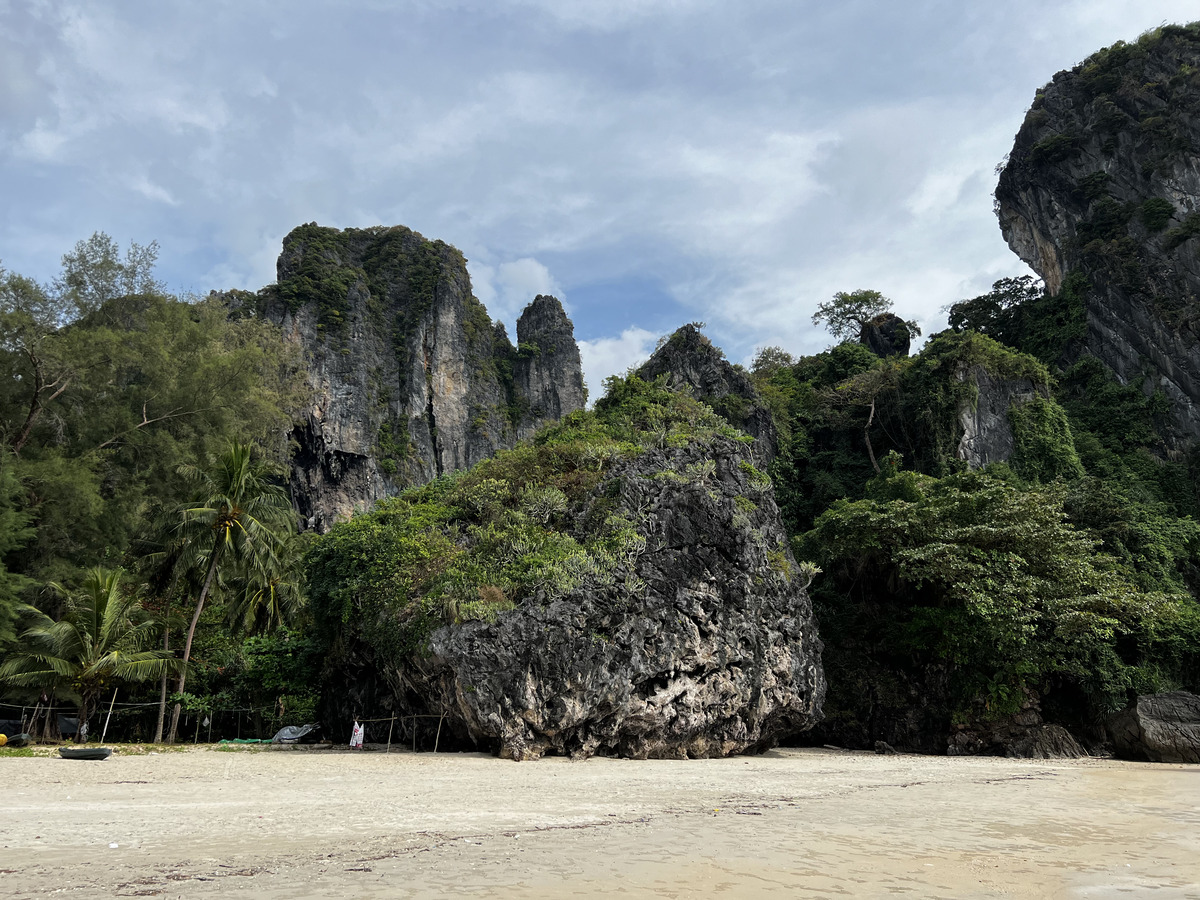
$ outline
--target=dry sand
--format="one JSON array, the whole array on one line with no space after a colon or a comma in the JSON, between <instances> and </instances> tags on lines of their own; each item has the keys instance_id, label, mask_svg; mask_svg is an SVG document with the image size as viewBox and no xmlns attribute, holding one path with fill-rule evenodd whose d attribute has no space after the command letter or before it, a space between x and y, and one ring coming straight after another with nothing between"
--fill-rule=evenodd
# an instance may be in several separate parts
<instances>
[{"instance_id":1,"label":"dry sand","mask_svg":"<svg viewBox=\"0 0 1200 900\"><path fill-rule=\"evenodd\" d=\"M0 824L0 893L11 896L498 897L629 896L684 897L1159 898L1200 898L1200 767L1098 761L1045 761L876 755L816 750L780 750L757 757L702 761L545 760L518 764L477 755L198 749L154 755L117 755L101 763L38 758L0 758L6 800Z\"/></svg>"}]
</instances>

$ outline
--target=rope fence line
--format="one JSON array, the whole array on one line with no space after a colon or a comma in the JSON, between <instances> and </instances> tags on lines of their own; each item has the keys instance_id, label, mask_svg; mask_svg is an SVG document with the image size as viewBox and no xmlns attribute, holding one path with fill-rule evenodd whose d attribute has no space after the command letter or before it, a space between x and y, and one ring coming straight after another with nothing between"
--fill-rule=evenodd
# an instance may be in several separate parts
<instances>
[{"instance_id":1,"label":"rope fence line","mask_svg":"<svg viewBox=\"0 0 1200 900\"><path fill-rule=\"evenodd\" d=\"M395 722L399 720L402 724L406 719L412 722L412 752L416 753L416 740L417 736L416 719L437 719L439 723L435 739L433 752L437 753L440 740L440 733L445 716L444 714L415 714L408 715L373 718L368 719L355 717L354 721L358 724L365 725L373 723L390 722L386 753L390 753Z\"/></svg>"},{"instance_id":2,"label":"rope fence line","mask_svg":"<svg viewBox=\"0 0 1200 900\"><path fill-rule=\"evenodd\" d=\"M201 724L207 724L209 742L211 742L213 726L218 716L224 717L227 722L233 718L236 737L240 740L243 718L274 714L277 708L273 703L260 706L231 707L215 706L186 710L180 721L179 734L186 734L184 730L195 719L193 743L198 743ZM59 729L58 719L74 720L78 712L78 705L65 703L45 704L40 702L20 704L0 702L0 719L16 720L18 711L22 731L33 731L39 719L45 723L42 727L42 739L48 739L52 717L58 717L54 731ZM103 716L105 735L112 718L139 717L149 730L150 726L145 720L146 714L159 708L159 701L144 702L102 703L95 712ZM134 742L146 742L140 727L134 727ZM261 736L261 721L255 721L253 731ZM167 703L168 709L174 704ZM8 715L4 710L12 710Z\"/></svg>"},{"instance_id":3,"label":"rope fence line","mask_svg":"<svg viewBox=\"0 0 1200 900\"><path fill-rule=\"evenodd\" d=\"M417 752L418 720L438 720L432 752L437 753L440 746L440 735L446 714L413 714L366 718L354 718L361 725L389 722L389 727L385 753L390 753L397 721L403 728L406 722L411 734L412 752ZM208 721L209 743L212 743L212 725L217 714L237 716L237 739L241 740L241 714L272 713L277 709L275 705L268 704L256 707L204 707L186 712L180 724L180 732L193 716L196 721L193 743L198 743L202 713ZM25 731L26 719L31 729L39 718L55 715L71 718L78 712L78 706L73 704L44 705L40 703L30 704L17 704L0 702L0 710L20 711L21 729ZM109 706L103 727L106 734L110 719L128 715L143 714L151 709L157 709L160 705L158 701L143 702L114 702L102 705ZM0 718L7 718L1 711Z\"/></svg>"}]
</instances>

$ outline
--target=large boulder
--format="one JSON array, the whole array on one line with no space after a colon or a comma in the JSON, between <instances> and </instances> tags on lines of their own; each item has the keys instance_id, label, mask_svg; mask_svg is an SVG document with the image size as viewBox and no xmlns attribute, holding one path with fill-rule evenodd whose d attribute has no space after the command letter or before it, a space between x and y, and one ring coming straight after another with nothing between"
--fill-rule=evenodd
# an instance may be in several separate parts
<instances>
[{"instance_id":1,"label":"large boulder","mask_svg":"<svg viewBox=\"0 0 1200 900\"><path fill-rule=\"evenodd\" d=\"M1086 757L1088 753L1069 731L1060 724L1048 724L1043 721L1039 699L1033 693L1027 693L1017 713L1000 720L981 721L953 726L947 744L947 755L989 755L1013 758L1034 758L1041 759Z\"/></svg>"},{"instance_id":2,"label":"large boulder","mask_svg":"<svg viewBox=\"0 0 1200 900\"><path fill-rule=\"evenodd\" d=\"M1123 758L1156 762L1179 763L1200 763L1200 696L1182 691L1138 696L1134 705L1112 716L1109 721L1108 728L1116 754Z\"/></svg>"},{"instance_id":3,"label":"large boulder","mask_svg":"<svg viewBox=\"0 0 1200 900\"><path fill-rule=\"evenodd\" d=\"M820 717L825 688L820 646L804 577L790 553L768 479L753 466L747 444L721 437L676 448L652 449L614 467L592 493L592 504L635 519L646 543L629 569L546 603L528 602L490 622L476 621L440 629L432 635L419 692L432 699L431 708L447 714L452 730L465 730L477 745L496 747L502 756L524 760L552 753L583 757L600 754L640 758L716 757L771 747L782 737L810 728Z\"/></svg>"},{"instance_id":4,"label":"large boulder","mask_svg":"<svg viewBox=\"0 0 1200 900\"><path fill-rule=\"evenodd\" d=\"M908 356L911 344L911 330L907 322L897 315L889 312L881 314L864 323L860 331L859 341L879 357L898 356Z\"/></svg>"}]
</instances>

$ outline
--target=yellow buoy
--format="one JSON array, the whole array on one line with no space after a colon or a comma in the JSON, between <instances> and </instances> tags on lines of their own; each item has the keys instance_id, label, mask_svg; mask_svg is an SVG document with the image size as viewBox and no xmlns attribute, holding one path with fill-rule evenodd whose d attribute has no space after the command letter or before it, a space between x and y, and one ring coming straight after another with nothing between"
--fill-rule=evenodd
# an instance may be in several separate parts
<instances>
[{"instance_id":1,"label":"yellow buoy","mask_svg":"<svg viewBox=\"0 0 1200 900\"><path fill-rule=\"evenodd\" d=\"M7 736L3 734L0 734L0 747L6 746L7 742Z\"/></svg>"}]
</instances>

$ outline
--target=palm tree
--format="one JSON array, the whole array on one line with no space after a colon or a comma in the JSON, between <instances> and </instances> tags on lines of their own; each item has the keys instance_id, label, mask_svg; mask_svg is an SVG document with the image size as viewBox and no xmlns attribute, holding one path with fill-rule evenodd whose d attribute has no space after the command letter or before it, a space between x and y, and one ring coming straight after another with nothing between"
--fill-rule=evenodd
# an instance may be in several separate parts
<instances>
[{"instance_id":1,"label":"palm tree","mask_svg":"<svg viewBox=\"0 0 1200 900\"><path fill-rule=\"evenodd\" d=\"M300 535L289 534L270 544L266 553L255 558L252 565L236 571L229 581L226 623L231 632L257 635L295 624L306 608L301 560L306 545Z\"/></svg>"},{"instance_id":2,"label":"palm tree","mask_svg":"<svg viewBox=\"0 0 1200 900\"><path fill-rule=\"evenodd\" d=\"M87 723L101 696L113 682L150 680L178 667L179 663L168 651L147 649L157 636L159 625L143 612L136 593L122 589L123 571L97 567L88 571L79 594L68 597L66 614L57 622L40 613L42 619L22 633L18 650L0 666L0 680L16 685L59 690L78 699L79 730L75 740L81 740Z\"/></svg>"},{"instance_id":3,"label":"palm tree","mask_svg":"<svg viewBox=\"0 0 1200 900\"><path fill-rule=\"evenodd\" d=\"M219 571L224 567L248 573L251 578L261 577L269 570L281 538L293 531L295 524L289 498L277 480L281 474L276 466L255 459L252 445L234 444L206 469L184 465L177 470L194 486L193 501L180 510L176 531L184 547L179 564L198 572L204 572L196 605L186 635L176 692L183 695L194 634L206 601L216 585ZM181 707L175 703L168 741L175 741Z\"/></svg>"}]
</instances>

